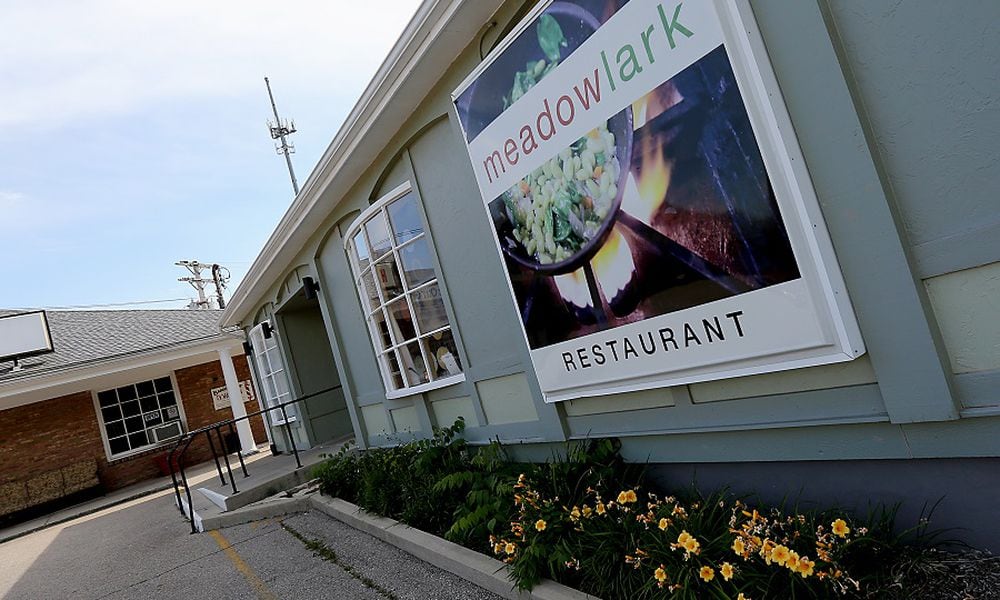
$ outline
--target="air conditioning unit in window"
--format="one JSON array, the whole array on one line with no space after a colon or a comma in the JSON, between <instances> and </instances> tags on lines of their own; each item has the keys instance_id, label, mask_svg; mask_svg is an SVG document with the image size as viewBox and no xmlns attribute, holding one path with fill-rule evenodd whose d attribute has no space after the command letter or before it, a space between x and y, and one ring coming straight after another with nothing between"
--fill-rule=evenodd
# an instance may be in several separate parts
<instances>
[{"instance_id":1,"label":"air conditioning unit in window","mask_svg":"<svg viewBox=\"0 0 1000 600\"><path fill-rule=\"evenodd\" d=\"M179 437L182 434L182 430L180 422L174 422L169 424L150 430L150 434L153 441L157 443Z\"/></svg>"}]
</instances>

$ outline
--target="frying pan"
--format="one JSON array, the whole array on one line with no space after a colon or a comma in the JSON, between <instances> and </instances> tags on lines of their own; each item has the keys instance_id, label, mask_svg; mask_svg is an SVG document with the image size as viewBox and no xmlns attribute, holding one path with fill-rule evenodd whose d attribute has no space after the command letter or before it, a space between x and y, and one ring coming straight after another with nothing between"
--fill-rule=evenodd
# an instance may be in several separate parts
<instances>
[{"instance_id":1,"label":"frying pan","mask_svg":"<svg viewBox=\"0 0 1000 600\"><path fill-rule=\"evenodd\" d=\"M513 226L503 208L503 202L490 202L490 210L502 251L512 260L530 270L549 275L554 275L572 272L587 264L600 248L613 228L620 209L626 180L630 170L633 129L631 106L608 118L607 128L615 137L616 154L620 167L616 183L618 192L594 236L571 255L562 261L543 264L527 252L524 246L513 237ZM469 126L477 131L483 125L481 121L489 121L503 110L499 104L512 87L514 74L527 63L546 58L537 41L537 20L511 44L493 67L502 73L510 73L510 78L497 77L481 78L472 90L470 106L480 107L476 114L470 113L470 119L480 121ZM543 12L557 19L567 43L561 54L562 61L600 27L598 19L578 5L556 1Z\"/></svg>"}]
</instances>

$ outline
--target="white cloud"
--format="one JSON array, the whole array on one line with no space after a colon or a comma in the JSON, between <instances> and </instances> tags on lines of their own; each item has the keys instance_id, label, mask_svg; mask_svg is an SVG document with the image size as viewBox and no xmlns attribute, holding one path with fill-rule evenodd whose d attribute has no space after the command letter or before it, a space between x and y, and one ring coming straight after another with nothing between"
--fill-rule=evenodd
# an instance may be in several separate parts
<instances>
[{"instance_id":1,"label":"white cloud","mask_svg":"<svg viewBox=\"0 0 1000 600\"><path fill-rule=\"evenodd\" d=\"M26 198L25 194L19 192L4 190L0 190L0 213L12 209L23 202Z\"/></svg>"},{"instance_id":2,"label":"white cloud","mask_svg":"<svg viewBox=\"0 0 1000 600\"><path fill-rule=\"evenodd\" d=\"M4 82L4 99L0 106L0 128L55 127L81 119L120 114L157 102L239 95L251 89L264 95L262 77L267 74L282 85L285 96L297 89L337 91L347 81L357 86L373 73L416 8L417 0L374 0L363 2L316 0L290 2L279 5L261 0L173 0L169 2L136 2L132 0L49 0L4 0L0 12L5 34L0 39L0 77Z\"/></svg>"}]
</instances>

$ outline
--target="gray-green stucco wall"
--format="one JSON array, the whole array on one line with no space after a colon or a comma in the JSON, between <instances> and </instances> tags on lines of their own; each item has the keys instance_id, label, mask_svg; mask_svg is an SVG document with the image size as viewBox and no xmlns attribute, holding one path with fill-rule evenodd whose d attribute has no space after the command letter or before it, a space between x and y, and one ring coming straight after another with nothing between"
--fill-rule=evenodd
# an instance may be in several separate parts
<instances>
[{"instance_id":1,"label":"gray-green stucco wall","mask_svg":"<svg viewBox=\"0 0 1000 600\"><path fill-rule=\"evenodd\" d=\"M869 352L850 363L548 405L542 402L460 135L450 108L449 93L479 62L478 40L460 53L448 72L362 177L357 180L295 263L308 264L322 283L321 304L352 418L362 443L377 445L428 434L430 427L464 415L470 439L545 442L610 435L622 437L627 457L662 464L676 477L700 466L750 492L759 478L784 468L802 475L784 483L784 490L823 497L832 478L854 473L854 482L881 481L917 504L936 500L934 482L957 482L941 510L954 525L989 510L986 500L1000 493L1000 477L987 478L1000 453L1000 243L1000 177L995 140L1000 132L998 2L966 1L958 11L933 2L759 1L751 2L817 193ZM387 400L345 254L341 232L372 200L408 179L422 203L467 381L449 388L398 400ZM507 3L495 17L501 31L521 4ZM864 486L845 486L844 503L864 496Z\"/></svg>"}]
</instances>

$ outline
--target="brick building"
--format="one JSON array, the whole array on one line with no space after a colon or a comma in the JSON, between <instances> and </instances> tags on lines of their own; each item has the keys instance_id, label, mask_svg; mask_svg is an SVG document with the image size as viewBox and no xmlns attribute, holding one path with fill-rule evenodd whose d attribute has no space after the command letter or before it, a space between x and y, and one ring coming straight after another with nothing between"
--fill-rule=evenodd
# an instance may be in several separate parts
<instances>
[{"instance_id":1,"label":"brick building","mask_svg":"<svg viewBox=\"0 0 1000 600\"><path fill-rule=\"evenodd\" d=\"M55 352L23 360L17 369L11 361L0 363L0 520L9 520L56 505L162 475L167 451L181 434L234 416L221 391L230 383L241 389L247 414L259 410L239 333L219 331L217 311L167 310L134 311L48 311L48 318ZM202 439L188 451L187 463L209 460L212 454ZM267 441L261 419L251 418L253 444ZM226 382L224 361L230 363L237 382Z\"/></svg>"}]
</instances>

